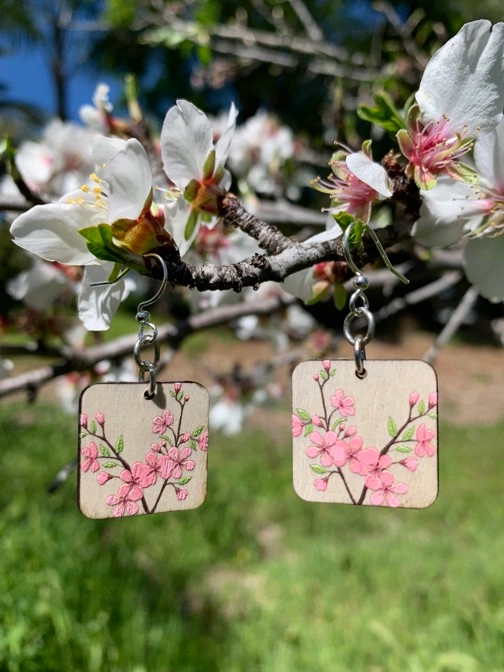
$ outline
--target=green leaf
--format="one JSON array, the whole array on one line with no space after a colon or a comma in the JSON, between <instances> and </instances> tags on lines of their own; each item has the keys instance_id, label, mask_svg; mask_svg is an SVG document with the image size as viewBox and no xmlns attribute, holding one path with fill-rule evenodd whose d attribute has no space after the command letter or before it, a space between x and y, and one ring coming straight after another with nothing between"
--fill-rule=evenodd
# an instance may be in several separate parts
<instances>
[{"instance_id":1,"label":"green leaf","mask_svg":"<svg viewBox=\"0 0 504 672\"><path fill-rule=\"evenodd\" d=\"M340 418L333 422L331 429L333 431L342 423L346 422L347 419L345 418Z\"/></svg>"},{"instance_id":2,"label":"green leaf","mask_svg":"<svg viewBox=\"0 0 504 672\"><path fill-rule=\"evenodd\" d=\"M124 447L124 439L123 435L120 435L117 440L115 446L115 451L118 455L119 454L123 451Z\"/></svg>"},{"instance_id":3,"label":"green leaf","mask_svg":"<svg viewBox=\"0 0 504 672\"><path fill-rule=\"evenodd\" d=\"M119 465L118 464L114 462L107 462L102 465L103 468L107 468L109 469L114 468Z\"/></svg>"},{"instance_id":4,"label":"green leaf","mask_svg":"<svg viewBox=\"0 0 504 672\"><path fill-rule=\"evenodd\" d=\"M401 453L408 453L412 451L412 449L411 447L403 446L398 446L400 447L396 447L395 450Z\"/></svg>"},{"instance_id":5,"label":"green leaf","mask_svg":"<svg viewBox=\"0 0 504 672\"><path fill-rule=\"evenodd\" d=\"M79 436L80 436L81 439L86 437L88 435L87 431L82 431Z\"/></svg>"},{"instance_id":6,"label":"green leaf","mask_svg":"<svg viewBox=\"0 0 504 672\"><path fill-rule=\"evenodd\" d=\"M414 427L410 427L409 429L404 432L402 439L403 441L407 441L411 439L413 436L415 430Z\"/></svg>"},{"instance_id":7,"label":"green leaf","mask_svg":"<svg viewBox=\"0 0 504 672\"><path fill-rule=\"evenodd\" d=\"M177 401L182 402L184 398L184 392L182 389L176 396Z\"/></svg>"},{"instance_id":8,"label":"green leaf","mask_svg":"<svg viewBox=\"0 0 504 672\"><path fill-rule=\"evenodd\" d=\"M195 438L198 438L201 434L205 428L205 425L202 425L198 427L192 432L192 436Z\"/></svg>"},{"instance_id":9,"label":"green leaf","mask_svg":"<svg viewBox=\"0 0 504 672\"><path fill-rule=\"evenodd\" d=\"M306 425L304 431L304 435L305 437L312 433L314 430L313 424L310 423Z\"/></svg>"},{"instance_id":10,"label":"green leaf","mask_svg":"<svg viewBox=\"0 0 504 672\"><path fill-rule=\"evenodd\" d=\"M390 416L388 419L387 429L390 437L394 438L397 434L397 426L393 419Z\"/></svg>"},{"instance_id":11,"label":"green leaf","mask_svg":"<svg viewBox=\"0 0 504 672\"><path fill-rule=\"evenodd\" d=\"M184 231L184 236L185 240L189 240L191 237L197 225L198 219L198 214L196 210L192 210L189 215Z\"/></svg>"},{"instance_id":12,"label":"green leaf","mask_svg":"<svg viewBox=\"0 0 504 672\"><path fill-rule=\"evenodd\" d=\"M99 447L100 452L102 456L106 457L110 457L110 451L102 444L100 444Z\"/></svg>"},{"instance_id":13,"label":"green leaf","mask_svg":"<svg viewBox=\"0 0 504 672\"><path fill-rule=\"evenodd\" d=\"M183 486L190 482L192 479L192 477L183 477L177 481L177 485L179 485Z\"/></svg>"},{"instance_id":14,"label":"green leaf","mask_svg":"<svg viewBox=\"0 0 504 672\"><path fill-rule=\"evenodd\" d=\"M436 412L431 412L430 414L429 412L429 417L433 419L437 419L438 416Z\"/></svg>"},{"instance_id":15,"label":"green leaf","mask_svg":"<svg viewBox=\"0 0 504 672\"><path fill-rule=\"evenodd\" d=\"M189 447L192 449L190 450L196 451L197 449L197 442L193 439L191 438L189 441Z\"/></svg>"},{"instance_id":16,"label":"green leaf","mask_svg":"<svg viewBox=\"0 0 504 672\"><path fill-rule=\"evenodd\" d=\"M327 470L322 466L318 464L311 464L310 467L312 470L313 471L318 474L323 474L327 473Z\"/></svg>"},{"instance_id":17,"label":"green leaf","mask_svg":"<svg viewBox=\"0 0 504 672\"><path fill-rule=\"evenodd\" d=\"M391 98L385 91L375 94L374 99L377 106L373 107L362 105L359 106L357 113L360 118L375 124L394 134L406 126L406 121L396 108Z\"/></svg>"},{"instance_id":18,"label":"green leaf","mask_svg":"<svg viewBox=\"0 0 504 672\"><path fill-rule=\"evenodd\" d=\"M418 407L418 413L421 415L425 413L426 409L426 405L424 400L420 400Z\"/></svg>"},{"instance_id":19,"label":"green leaf","mask_svg":"<svg viewBox=\"0 0 504 672\"><path fill-rule=\"evenodd\" d=\"M212 149L206 159L203 168L203 179L205 180L210 179L213 175L215 168L216 153L215 149Z\"/></svg>"},{"instance_id":20,"label":"green leaf","mask_svg":"<svg viewBox=\"0 0 504 672\"><path fill-rule=\"evenodd\" d=\"M334 286L333 295L333 299L335 307L339 310L341 310L345 307L347 299L347 294L343 284L341 283L336 283Z\"/></svg>"},{"instance_id":21,"label":"green leaf","mask_svg":"<svg viewBox=\"0 0 504 672\"><path fill-rule=\"evenodd\" d=\"M308 412L303 409L297 407L296 412L297 414L302 421L304 423L308 422L311 420L311 416Z\"/></svg>"},{"instance_id":22,"label":"green leaf","mask_svg":"<svg viewBox=\"0 0 504 672\"><path fill-rule=\"evenodd\" d=\"M123 258L120 252L114 245L112 241L112 234L111 227L106 224L101 224L96 227L87 227L78 231L81 236L85 238L88 250L97 258L102 260L111 261L117 263L123 263Z\"/></svg>"},{"instance_id":23,"label":"green leaf","mask_svg":"<svg viewBox=\"0 0 504 672\"><path fill-rule=\"evenodd\" d=\"M329 376L327 372L326 372L325 369L321 370L320 371L320 377L324 382L328 380Z\"/></svg>"},{"instance_id":24,"label":"green leaf","mask_svg":"<svg viewBox=\"0 0 504 672\"><path fill-rule=\"evenodd\" d=\"M93 420L90 424L89 430L91 434L95 434L97 430L97 426L95 421Z\"/></svg>"}]
</instances>

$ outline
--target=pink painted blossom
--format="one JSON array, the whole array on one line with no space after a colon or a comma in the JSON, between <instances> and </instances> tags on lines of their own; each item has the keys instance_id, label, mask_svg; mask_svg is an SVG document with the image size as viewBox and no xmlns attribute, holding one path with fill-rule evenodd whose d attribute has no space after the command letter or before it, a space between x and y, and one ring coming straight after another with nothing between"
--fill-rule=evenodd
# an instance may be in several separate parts
<instances>
[{"instance_id":1,"label":"pink painted blossom","mask_svg":"<svg viewBox=\"0 0 504 672\"><path fill-rule=\"evenodd\" d=\"M190 396L189 395L185 395L184 398L184 402L188 402L190 400Z\"/></svg>"},{"instance_id":2,"label":"pink painted blossom","mask_svg":"<svg viewBox=\"0 0 504 672\"><path fill-rule=\"evenodd\" d=\"M87 428L88 421L88 417L87 414L82 413L80 416L80 424L83 428Z\"/></svg>"},{"instance_id":3,"label":"pink painted blossom","mask_svg":"<svg viewBox=\"0 0 504 672\"><path fill-rule=\"evenodd\" d=\"M315 479L314 482L314 486L317 490L321 492L325 492L327 490L328 482L328 477L320 479Z\"/></svg>"},{"instance_id":4,"label":"pink painted blossom","mask_svg":"<svg viewBox=\"0 0 504 672\"><path fill-rule=\"evenodd\" d=\"M331 451L335 465L341 467L348 463L351 470L355 473L360 473L360 466L359 455L362 450L362 446L363 442L361 437L357 436L353 436L348 443L342 440L337 442L337 443Z\"/></svg>"},{"instance_id":5,"label":"pink painted blossom","mask_svg":"<svg viewBox=\"0 0 504 672\"><path fill-rule=\"evenodd\" d=\"M324 369L327 373L329 373L331 364L330 360L323 360L322 365Z\"/></svg>"},{"instance_id":6,"label":"pink painted blossom","mask_svg":"<svg viewBox=\"0 0 504 672\"><path fill-rule=\"evenodd\" d=\"M186 499L188 495L188 491L187 489L175 487L175 491L177 499L180 501L182 501Z\"/></svg>"},{"instance_id":7,"label":"pink painted blossom","mask_svg":"<svg viewBox=\"0 0 504 672\"><path fill-rule=\"evenodd\" d=\"M357 433L357 427L353 426L348 426L345 431L345 438L353 436Z\"/></svg>"},{"instance_id":8,"label":"pink painted blossom","mask_svg":"<svg viewBox=\"0 0 504 672\"><path fill-rule=\"evenodd\" d=\"M418 461L414 458L412 457L408 457L398 462L405 467L410 471L416 471L416 470L418 466Z\"/></svg>"},{"instance_id":9,"label":"pink painted blossom","mask_svg":"<svg viewBox=\"0 0 504 672\"><path fill-rule=\"evenodd\" d=\"M142 479L142 487L148 487L156 483L158 475L161 476L161 469L162 461L165 456L161 456L158 451L148 452L145 459L145 466L148 468L144 472ZM142 463L134 463L138 465Z\"/></svg>"},{"instance_id":10,"label":"pink painted blossom","mask_svg":"<svg viewBox=\"0 0 504 672\"><path fill-rule=\"evenodd\" d=\"M105 417L103 413L99 412L97 412L95 416L95 419L97 423L101 426L103 426L105 422Z\"/></svg>"},{"instance_id":11,"label":"pink painted blossom","mask_svg":"<svg viewBox=\"0 0 504 672\"><path fill-rule=\"evenodd\" d=\"M391 465L392 461L389 455L380 455L379 451L374 447L370 447L358 453L352 471L366 477L365 483L366 487L371 487L381 480L382 476Z\"/></svg>"},{"instance_id":12,"label":"pink painted blossom","mask_svg":"<svg viewBox=\"0 0 504 672\"><path fill-rule=\"evenodd\" d=\"M338 389L335 394L331 398L331 405L338 410L342 417L346 418L349 416L355 415L355 402L353 398L349 396L345 396L343 389Z\"/></svg>"},{"instance_id":13,"label":"pink painted blossom","mask_svg":"<svg viewBox=\"0 0 504 672\"><path fill-rule=\"evenodd\" d=\"M428 394L428 408L430 409L436 406L437 406L438 400L438 394L434 392Z\"/></svg>"},{"instance_id":14,"label":"pink painted blossom","mask_svg":"<svg viewBox=\"0 0 504 672\"><path fill-rule=\"evenodd\" d=\"M152 442L154 443L151 443L151 451L158 453L162 452L160 444L156 442Z\"/></svg>"},{"instance_id":15,"label":"pink painted blossom","mask_svg":"<svg viewBox=\"0 0 504 672\"><path fill-rule=\"evenodd\" d=\"M103 485L107 482L112 478L112 475L106 472L102 471L97 477L97 481L99 485Z\"/></svg>"},{"instance_id":16,"label":"pink painted blossom","mask_svg":"<svg viewBox=\"0 0 504 672\"><path fill-rule=\"evenodd\" d=\"M319 416L315 415L311 417L311 423L316 426L319 427L323 427L323 423L321 418Z\"/></svg>"},{"instance_id":17,"label":"pink painted blossom","mask_svg":"<svg viewBox=\"0 0 504 672\"><path fill-rule=\"evenodd\" d=\"M319 380L319 375L316 373L314 373L313 376L314 381L318 382Z\"/></svg>"},{"instance_id":18,"label":"pink painted blossom","mask_svg":"<svg viewBox=\"0 0 504 672\"><path fill-rule=\"evenodd\" d=\"M412 392L409 396L409 405L412 407L416 405L419 400L420 396L418 392Z\"/></svg>"},{"instance_id":19,"label":"pink painted blossom","mask_svg":"<svg viewBox=\"0 0 504 672\"><path fill-rule=\"evenodd\" d=\"M89 471L94 472L98 471L100 467L97 459L98 455L98 449L97 445L93 441L86 447L82 448L82 453L83 459L81 463L81 469L84 473Z\"/></svg>"},{"instance_id":20,"label":"pink painted blossom","mask_svg":"<svg viewBox=\"0 0 504 672\"><path fill-rule=\"evenodd\" d=\"M436 437L436 433L433 429L428 429L424 422L416 429L416 437L417 443L414 450L415 454L419 457L427 456L432 457L436 451L436 446L429 442Z\"/></svg>"},{"instance_id":21,"label":"pink painted blossom","mask_svg":"<svg viewBox=\"0 0 504 672\"><path fill-rule=\"evenodd\" d=\"M109 495L105 500L107 505L116 507L111 514L115 517L119 517L135 515L139 512L139 505L136 503L141 499L142 495L141 490L130 489L129 485L125 484L119 487L118 494Z\"/></svg>"},{"instance_id":22,"label":"pink painted blossom","mask_svg":"<svg viewBox=\"0 0 504 672\"><path fill-rule=\"evenodd\" d=\"M186 432L182 435L180 443L186 443L188 442L190 438L190 434Z\"/></svg>"},{"instance_id":23,"label":"pink painted blossom","mask_svg":"<svg viewBox=\"0 0 504 672\"><path fill-rule=\"evenodd\" d=\"M180 383L174 383L174 390L177 395L180 392L182 388L182 384Z\"/></svg>"},{"instance_id":24,"label":"pink painted blossom","mask_svg":"<svg viewBox=\"0 0 504 672\"><path fill-rule=\"evenodd\" d=\"M206 452L208 448L208 431L203 431L198 438L198 446L199 450Z\"/></svg>"},{"instance_id":25,"label":"pink painted blossom","mask_svg":"<svg viewBox=\"0 0 504 672\"><path fill-rule=\"evenodd\" d=\"M311 445L306 449L305 454L311 458L320 458L320 463L327 468L333 464L333 457L331 453L331 449L338 442L338 438L335 432L330 431L323 435L317 432L312 432L310 435L310 440L313 445Z\"/></svg>"},{"instance_id":26,"label":"pink painted blossom","mask_svg":"<svg viewBox=\"0 0 504 672\"><path fill-rule=\"evenodd\" d=\"M191 449L187 447L179 450L176 446L169 449L169 450L165 460L163 460L160 471L161 476L166 480L169 478L179 479L182 475L183 470L192 471L196 465L195 461L187 459L192 453Z\"/></svg>"},{"instance_id":27,"label":"pink painted blossom","mask_svg":"<svg viewBox=\"0 0 504 672\"><path fill-rule=\"evenodd\" d=\"M165 409L160 416L157 416L153 419L152 432L158 434L164 434L167 428L171 426L174 422L174 417L172 413L167 409Z\"/></svg>"},{"instance_id":28,"label":"pink painted blossom","mask_svg":"<svg viewBox=\"0 0 504 672\"><path fill-rule=\"evenodd\" d=\"M293 437L298 437L302 435L304 425L300 418L296 415L292 413L292 433Z\"/></svg>"},{"instance_id":29,"label":"pink painted blossom","mask_svg":"<svg viewBox=\"0 0 504 672\"><path fill-rule=\"evenodd\" d=\"M400 502L396 495L407 493L408 489L404 483L394 483L394 476L389 472L383 472L380 479L377 480L367 487L374 491L370 498L370 503L377 506L384 505L391 507L398 507Z\"/></svg>"},{"instance_id":30,"label":"pink painted blossom","mask_svg":"<svg viewBox=\"0 0 504 672\"><path fill-rule=\"evenodd\" d=\"M136 462L132 465L131 470L125 469L120 473L119 477L131 490L135 492L135 495L139 494L141 495L137 499L143 496L143 488L147 487L151 484L148 480L148 475L150 471L148 466L140 462Z\"/></svg>"}]
</instances>

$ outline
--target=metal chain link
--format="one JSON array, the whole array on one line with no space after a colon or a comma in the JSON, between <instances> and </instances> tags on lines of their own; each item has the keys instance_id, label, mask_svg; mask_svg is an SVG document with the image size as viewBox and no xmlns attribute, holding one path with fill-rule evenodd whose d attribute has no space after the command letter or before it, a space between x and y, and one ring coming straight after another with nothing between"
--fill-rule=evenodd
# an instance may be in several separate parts
<instances>
[{"instance_id":1,"label":"metal chain link","mask_svg":"<svg viewBox=\"0 0 504 672\"><path fill-rule=\"evenodd\" d=\"M158 340L158 330L156 326L150 322L150 312L143 310L137 312L135 319L141 324L138 333L138 339L134 347L134 357L139 369L139 382L145 382L145 374L149 373L149 386L144 395L146 399L152 399L156 393L156 373L160 360L160 348ZM154 348L154 361L142 359L141 349L146 346ZM146 328L152 330L152 334L143 334Z\"/></svg>"},{"instance_id":2,"label":"metal chain link","mask_svg":"<svg viewBox=\"0 0 504 672\"><path fill-rule=\"evenodd\" d=\"M368 280L359 272L354 281L354 285L355 291L350 298L349 303L350 312L344 320L343 329L344 335L346 339L354 348L354 357L356 365L356 375L361 378L367 375L364 367L365 353L365 346L373 339L375 332L375 321L373 316L369 309L369 302L364 292L368 287ZM352 322L358 318L365 320L366 331L364 335L359 334L353 335L351 329Z\"/></svg>"}]
</instances>

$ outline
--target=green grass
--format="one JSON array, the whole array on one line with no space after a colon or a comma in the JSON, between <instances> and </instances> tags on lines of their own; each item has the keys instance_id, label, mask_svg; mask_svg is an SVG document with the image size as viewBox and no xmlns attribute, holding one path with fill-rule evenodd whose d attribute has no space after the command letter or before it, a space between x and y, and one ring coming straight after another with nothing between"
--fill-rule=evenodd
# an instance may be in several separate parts
<instances>
[{"instance_id":1,"label":"green grass","mask_svg":"<svg viewBox=\"0 0 504 672\"><path fill-rule=\"evenodd\" d=\"M76 441L76 423L52 408L0 406L1 463L0 572L0 667L1 671L215 672L495 672L504 670L504 593L501 458L504 423L492 427L464 429L443 426L441 436L441 495L434 506L422 512L308 504L298 499L291 488L290 436L271 438L253 432L230 440L214 435L210 447L209 495L205 504L198 510L111 521L90 521L81 516L75 504L75 477L52 496L46 490L57 470L72 458Z\"/></svg>"}]
</instances>

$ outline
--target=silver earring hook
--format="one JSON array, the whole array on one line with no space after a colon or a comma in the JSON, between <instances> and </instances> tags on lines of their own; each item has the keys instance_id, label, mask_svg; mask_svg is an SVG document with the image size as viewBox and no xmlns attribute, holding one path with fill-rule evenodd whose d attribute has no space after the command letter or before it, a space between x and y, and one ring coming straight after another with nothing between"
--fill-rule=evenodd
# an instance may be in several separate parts
<instances>
[{"instance_id":1,"label":"silver earring hook","mask_svg":"<svg viewBox=\"0 0 504 672\"><path fill-rule=\"evenodd\" d=\"M400 280L405 284L409 284L409 280L393 267L379 239L373 229L368 224L364 224L366 232L371 236L386 267ZM343 248L346 261L348 265L355 275L359 276L363 276L362 272L355 264L352 258L350 247L350 238L351 232L356 222L354 221L345 229L343 237Z\"/></svg>"},{"instance_id":2,"label":"silver earring hook","mask_svg":"<svg viewBox=\"0 0 504 672\"><path fill-rule=\"evenodd\" d=\"M147 257L155 257L162 267L163 273L161 284L154 296L140 303L137 308L137 313L143 312L147 306L151 305L157 301L164 292L167 286L168 282L168 271L166 263L164 259L159 255L155 253L149 253L142 256Z\"/></svg>"}]
</instances>

